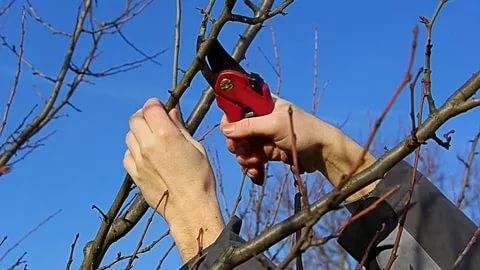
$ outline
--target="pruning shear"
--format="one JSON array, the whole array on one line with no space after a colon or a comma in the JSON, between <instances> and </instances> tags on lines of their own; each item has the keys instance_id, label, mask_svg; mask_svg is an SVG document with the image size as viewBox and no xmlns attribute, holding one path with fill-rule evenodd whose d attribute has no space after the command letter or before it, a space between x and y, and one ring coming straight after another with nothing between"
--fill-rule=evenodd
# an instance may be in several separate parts
<instances>
[{"instance_id":1,"label":"pruning shear","mask_svg":"<svg viewBox=\"0 0 480 270\"><path fill-rule=\"evenodd\" d=\"M247 117L252 117L270 114L274 108L273 100L268 86L258 74L254 73L249 73L242 68L237 61L230 56L217 39L214 39L206 54L206 60L201 58L201 71L203 75L213 89L218 106L223 110L229 122L235 122ZM260 175L251 181L258 185L263 185L264 175ZM197 50L200 43L198 39L197 44Z\"/></svg>"}]
</instances>

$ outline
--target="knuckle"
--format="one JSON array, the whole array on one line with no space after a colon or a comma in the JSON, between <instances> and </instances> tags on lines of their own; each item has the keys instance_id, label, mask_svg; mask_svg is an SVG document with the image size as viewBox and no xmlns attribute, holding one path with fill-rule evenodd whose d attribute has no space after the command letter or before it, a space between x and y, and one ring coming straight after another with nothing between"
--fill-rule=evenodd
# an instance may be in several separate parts
<instances>
[{"instance_id":1,"label":"knuckle","mask_svg":"<svg viewBox=\"0 0 480 270\"><path fill-rule=\"evenodd\" d=\"M129 120L129 125L132 126L132 125L136 120L137 122L137 120L139 116L136 114L134 114L130 116L128 122Z\"/></svg>"},{"instance_id":2,"label":"knuckle","mask_svg":"<svg viewBox=\"0 0 480 270\"><path fill-rule=\"evenodd\" d=\"M239 123L239 124L241 128L249 128L251 125L251 119L249 118L244 118L246 119L242 119L244 120Z\"/></svg>"},{"instance_id":3,"label":"knuckle","mask_svg":"<svg viewBox=\"0 0 480 270\"><path fill-rule=\"evenodd\" d=\"M149 160L154 157L155 150L153 146L149 144L145 144L141 146L140 145L140 150L142 157L148 160Z\"/></svg>"}]
</instances>

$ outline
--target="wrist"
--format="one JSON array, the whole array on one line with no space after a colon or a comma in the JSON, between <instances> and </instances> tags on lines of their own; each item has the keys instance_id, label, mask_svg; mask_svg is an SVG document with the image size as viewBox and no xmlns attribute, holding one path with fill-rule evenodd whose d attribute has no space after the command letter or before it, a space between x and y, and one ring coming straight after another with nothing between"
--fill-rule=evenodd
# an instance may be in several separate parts
<instances>
[{"instance_id":1,"label":"wrist","mask_svg":"<svg viewBox=\"0 0 480 270\"><path fill-rule=\"evenodd\" d=\"M199 248L198 238L200 233L200 229L203 231L201 239L201 245L203 249L214 243L224 228L224 222L219 207L218 202L215 196L208 195L203 197L204 200L193 203L187 200L183 200L183 205L176 205L175 208L168 209L169 214L166 213L165 218L169 226L171 234L179 251L183 261L186 262L198 254Z\"/></svg>"},{"instance_id":2,"label":"wrist","mask_svg":"<svg viewBox=\"0 0 480 270\"><path fill-rule=\"evenodd\" d=\"M364 150L365 149L341 131L341 130L326 123L325 122L322 128L323 136L319 136L323 138L321 152L321 161L319 167L319 169L335 187L339 186L347 175L352 174L351 170L355 168L360 159L364 156L362 163L352 175L353 175L367 168L376 161L375 157L368 152L364 155ZM355 201L371 192L378 182L378 180L349 197L346 201L350 202Z\"/></svg>"}]
</instances>

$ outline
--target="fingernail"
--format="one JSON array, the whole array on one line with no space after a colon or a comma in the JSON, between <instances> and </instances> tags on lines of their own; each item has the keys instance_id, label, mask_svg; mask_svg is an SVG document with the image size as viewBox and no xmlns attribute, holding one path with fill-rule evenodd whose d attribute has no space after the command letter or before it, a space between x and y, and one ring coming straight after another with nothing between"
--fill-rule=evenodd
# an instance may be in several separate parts
<instances>
[{"instance_id":1,"label":"fingernail","mask_svg":"<svg viewBox=\"0 0 480 270\"><path fill-rule=\"evenodd\" d=\"M146 101L145 106L145 107L152 106L150 105L155 105L159 104L159 100L156 98L150 98Z\"/></svg>"},{"instance_id":2,"label":"fingernail","mask_svg":"<svg viewBox=\"0 0 480 270\"><path fill-rule=\"evenodd\" d=\"M225 134L230 134L234 131L235 127L234 124L225 124L222 128L222 132Z\"/></svg>"},{"instance_id":3,"label":"fingernail","mask_svg":"<svg viewBox=\"0 0 480 270\"><path fill-rule=\"evenodd\" d=\"M253 177L254 179L256 175L256 170L254 169L248 169L246 172L247 176L248 176L253 179ZM254 171L255 173L253 173Z\"/></svg>"}]
</instances>

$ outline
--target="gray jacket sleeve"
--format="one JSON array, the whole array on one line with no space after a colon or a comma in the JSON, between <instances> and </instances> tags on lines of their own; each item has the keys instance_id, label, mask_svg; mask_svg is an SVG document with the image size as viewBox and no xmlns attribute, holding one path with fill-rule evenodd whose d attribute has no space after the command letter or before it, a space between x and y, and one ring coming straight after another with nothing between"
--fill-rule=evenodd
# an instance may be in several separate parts
<instances>
[{"instance_id":1,"label":"gray jacket sleeve","mask_svg":"<svg viewBox=\"0 0 480 270\"><path fill-rule=\"evenodd\" d=\"M423 270L452 269L454 263L460 254L467 245L476 229L476 225L448 200L428 179L417 173L417 182L399 246L398 255L392 269L408 269ZM377 199L395 186L400 186L399 190L386 199L383 203L368 214L347 226L338 239L338 243L354 258L359 262L363 258L368 246L384 223L386 225L367 255L366 270L382 270L388 261L398 228L398 220L404 211L403 207L407 195L413 168L407 163L402 161L394 167L367 197L348 205L348 210L354 214L367 207ZM193 269L209 269L227 247L237 245L244 242L240 237L241 220L235 216L228 224L215 243L206 249L201 256L197 256L184 265L180 270ZM467 270L479 269L480 261L480 241L476 241L456 269ZM260 255L234 268L238 270L253 270L274 269L275 267L267 257Z\"/></svg>"},{"instance_id":2,"label":"gray jacket sleeve","mask_svg":"<svg viewBox=\"0 0 480 270\"><path fill-rule=\"evenodd\" d=\"M245 242L239 235L242 222L238 217L234 216L226 226L214 244L205 249L201 254L196 256L180 268L180 270L194 269L197 270L208 270L222 254L223 251L228 247L237 245ZM275 265L265 256L262 254L249 260L234 268L237 270L261 270L274 269Z\"/></svg>"},{"instance_id":3,"label":"gray jacket sleeve","mask_svg":"<svg viewBox=\"0 0 480 270\"><path fill-rule=\"evenodd\" d=\"M426 178L417 172L417 181L398 250L398 256L392 269L413 269L417 270L428 269L452 269L453 265L472 237L477 227L462 211L457 208ZM394 167L367 197L348 206L349 211L354 213L363 209L395 186L400 186L399 190L386 199L384 203L369 214L348 226L338 239L339 244L347 250L356 260L360 261L377 231L385 224L385 228L367 257L366 270L383 269L388 261L394 243L398 228L398 221L404 210L404 204L407 196L413 169L408 163L402 161ZM456 269L474 270L479 269L480 261L480 244L478 240L463 259Z\"/></svg>"}]
</instances>

